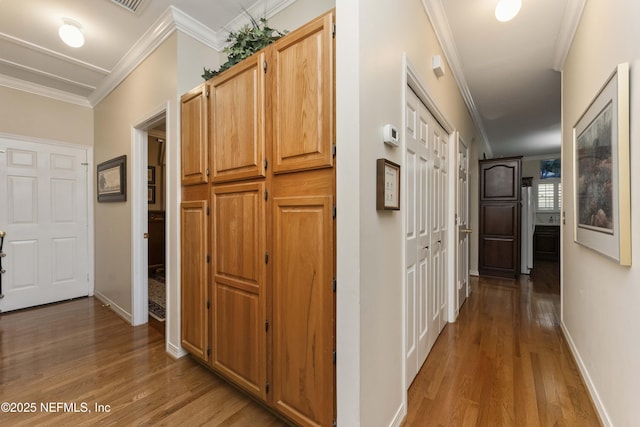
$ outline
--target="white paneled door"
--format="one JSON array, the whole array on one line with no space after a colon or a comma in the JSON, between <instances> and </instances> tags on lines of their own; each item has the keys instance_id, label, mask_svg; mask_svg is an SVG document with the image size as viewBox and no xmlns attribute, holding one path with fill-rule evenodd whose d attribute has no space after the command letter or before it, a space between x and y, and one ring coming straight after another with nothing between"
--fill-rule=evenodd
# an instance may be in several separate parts
<instances>
[{"instance_id":1,"label":"white paneled door","mask_svg":"<svg viewBox=\"0 0 640 427\"><path fill-rule=\"evenodd\" d=\"M471 231L469 227L469 151L467 146L460 140L458 140L457 167L458 165L457 178L457 193L456 214L458 231L457 236L456 264L457 272L456 276L457 292L456 296L457 302L457 309L459 310L469 295L470 291L469 282L469 238Z\"/></svg>"},{"instance_id":2,"label":"white paneled door","mask_svg":"<svg viewBox=\"0 0 640 427\"><path fill-rule=\"evenodd\" d=\"M446 227L441 224L446 221L446 168L441 163L446 161L446 134L414 92L407 86L406 91L405 122L405 154L404 179L406 191L405 218L406 229L405 240L405 268L406 342L405 354L406 358L406 379L408 387L419 371L446 321L446 310L441 310L442 302L446 300L445 286L446 274L446 243L444 239Z\"/></svg>"},{"instance_id":3,"label":"white paneled door","mask_svg":"<svg viewBox=\"0 0 640 427\"><path fill-rule=\"evenodd\" d=\"M0 137L0 231L5 231L2 262L2 297L0 301L0 311L5 312L88 295L89 291L88 262L87 153L87 149L51 144L18 140Z\"/></svg>"}]
</instances>

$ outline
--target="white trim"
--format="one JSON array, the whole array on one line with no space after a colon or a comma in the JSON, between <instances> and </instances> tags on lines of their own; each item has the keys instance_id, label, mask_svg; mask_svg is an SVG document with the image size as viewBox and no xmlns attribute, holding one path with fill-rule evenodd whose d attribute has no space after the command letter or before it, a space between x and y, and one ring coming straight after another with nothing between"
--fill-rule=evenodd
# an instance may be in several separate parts
<instances>
[{"instance_id":1,"label":"white trim","mask_svg":"<svg viewBox=\"0 0 640 427\"><path fill-rule=\"evenodd\" d=\"M166 352L168 353L171 358L177 359L181 358L189 354L189 353L180 347L178 347L169 342L167 342L166 348Z\"/></svg>"},{"instance_id":2,"label":"white trim","mask_svg":"<svg viewBox=\"0 0 640 427\"><path fill-rule=\"evenodd\" d=\"M458 187L457 183L458 179L458 169L457 165L459 137L459 131L450 132L448 144L449 146L447 175L449 179L448 186L448 218L447 223L448 231L447 235L448 247L447 277L449 278L450 285L447 290L448 296L448 323L454 323L457 319L459 311L457 282L458 284L458 269L456 264L458 247L456 216L457 212Z\"/></svg>"},{"instance_id":3,"label":"white trim","mask_svg":"<svg viewBox=\"0 0 640 427\"><path fill-rule=\"evenodd\" d=\"M89 95L88 99L92 106L96 105L108 95L141 63L175 31L176 27L173 16L171 5L145 32L116 65L112 71L98 86L94 92Z\"/></svg>"},{"instance_id":4,"label":"white trim","mask_svg":"<svg viewBox=\"0 0 640 427\"><path fill-rule=\"evenodd\" d=\"M469 272L470 276L480 277L479 276L479 271L477 270L470 270Z\"/></svg>"},{"instance_id":5,"label":"white trim","mask_svg":"<svg viewBox=\"0 0 640 427\"><path fill-rule=\"evenodd\" d=\"M219 51L223 49L225 45L226 36L221 38L220 34L193 18L174 6L170 6L176 29L190 36L209 47Z\"/></svg>"},{"instance_id":6,"label":"white trim","mask_svg":"<svg viewBox=\"0 0 640 427\"><path fill-rule=\"evenodd\" d=\"M60 101L69 103L85 107L91 107L89 100L85 97L73 94L63 91L23 80L0 74L0 85L5 87L46 97Z\"/></svg>"},{"instance_id":7,"label":"white trim","mask_svg":"<svg viewBox=\"0 0 640 427\"><path fill-rule=\"evenodd\" d=\"M64 61L104 75L109 74L110 70L98 66L72 57L64 54L24 40L2 32L0 32L0 38L11 42L15 44L20 45L33 51L47 55L56 59Z\"/></svg>"},{"instance_id":8,"label":"white trim","mask_svg":"<svg viewBox=\"0 0 640 427\"><path fill-rule=\"evenodd\" d=\"M577 364L583 379L589 391L592 400L598 413L600 420L605 427L610 427L614 425L611 420L592 380L585 364L581 357L579 352L563 319L560 323L562 331L576 363Z\"/></svg>"},{"instance_id":9,"label":"white trim","mask_svg":"<svg viewBox=\"0 0 640 427\"><path fill-rule=\"evenodd\" d=\"M87 84L77 81L73 80L45 71L1 58L0 57L0 62L8 65L14 68L30 72L31 73L49 78L50 79L58 81L75 86L83 89L94 90L95 86Z\"/></svg>"},{"instance_id":10,"label":"white trim","mask_svg":"<svg viewBox=\"0 0 640 427\"><path fill-rule=\"evenodd\" d=\"M131 314L126 311L110 299L97 290L93 296L102 302L104 307L112 309L117 315L121 317L126 321L131 324L132 320Z\"/></svg>"},{"instance_id":11,"label":"white trim","mask_svg":"<svg viewBox=\"0 0 640 427\"><path fill-rule=\"evenodd\" d=\"M438 40L456 81L462 96L473 120L480 133L481 140L486 152L487 158L493 157L493 153L489 143L489 139L479 112L476 106L468 86L463 70L462 64L459 58L454 38L441 0L422 0L423 5L428 16L432 24Z\"/></svg>"},{"instance_id":12,"label":"white trim","mask_svg":"<svg viewBox=\"0 0 640 427\"><path fill-rule=\"evenodd\" d=\"M389 426L392 427L400 427L402 424L407 414L407 405L406 401L403 400L402 404L401 405L396 412L396 413L392 421Z\"/></svg>"},{"instance_id":13,"label":"white trim","mask_svg":"<svg viewBox=\"0 0 640 427\"><path fill-rule=\"evenodd\" d=\"M131 127L131 225L132 232L131 239L132 250L131 255L132 261L131 268L132 276L131 280L132 306L132 323L135 326L148 322L148 256L147 239L143 237L148 230L147 176L148 156L148 136L147 129L153 128L159 122L166 119L169 104L168 100L137 121ZM168 325L167 320L164 327ZM167 289L169 281L167 280Z\"/></svg>"},{"instance_id":14,"label":"white trim","mask_svg":"<svg viewBox=\"0 0 640 427\"><path fill-rule=\"evenodd\" d=\"M553 65L553 69L560 72L563 70L565 61L571 46L578 27L586 4L586 0L568 0L560 30L557 37L555 46L556 46Z\"/></svg>"}]
</instances>

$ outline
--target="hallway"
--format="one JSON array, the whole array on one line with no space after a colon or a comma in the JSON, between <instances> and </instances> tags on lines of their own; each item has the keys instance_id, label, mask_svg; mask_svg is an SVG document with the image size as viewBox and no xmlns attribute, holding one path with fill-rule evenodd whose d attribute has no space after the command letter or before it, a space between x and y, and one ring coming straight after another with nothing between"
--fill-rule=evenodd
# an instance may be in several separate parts
<instances>
[{"instance_id":1,"label":"hallway","mask_svg":"<svg viewBox=\"0 0 640 427\"><path fill-rule=\"evenodd\" d=\"M518 281L471 277L472 294L462 308L457 322L446 326L409 391L406 426L600 426L597 414L561 331L559 314L560 300L557 264L540 262L531 276L521 275Z\"/></svg>"}]
</instances>

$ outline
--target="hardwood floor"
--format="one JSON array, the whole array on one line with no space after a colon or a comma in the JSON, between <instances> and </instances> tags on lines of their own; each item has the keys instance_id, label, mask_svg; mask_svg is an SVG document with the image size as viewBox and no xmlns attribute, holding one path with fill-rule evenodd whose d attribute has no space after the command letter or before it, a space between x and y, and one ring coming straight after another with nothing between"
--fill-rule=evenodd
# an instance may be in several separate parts
<instances>
[{"instance_id":1,"label":"hardwood floor","mask_svg":"<svg viewBox=\"0 0 640 427\"><path fill-rule=\"evenodd\" d=\"M91 297L29 310L0 315L0 402L36 403L35 413L0 413L0 425L142 425L285 426L284 422L188 357L173 361L165 352L163 336L150 326L132 327ZM559 327L559 295L553 266L540 266L531 277L523 275L519 281L473 278L473 293L463 307L458 321L446 327L410 389L406 426L598 426L599 421ZM90 413L65 412L63 407L50 406L50 412L44 411L40 404L75 403L79 412L85 402ZM96 404L109 405L109 412L96 412Z\"/></svg>"},{"instance_id":2,"label":"hardwood floor","mask_svg":"<svg viewBox=\"0 0 640 427\"><path fill-rule=\"evenodd\" d=\"M225 383L189 357L173 360L166 354L164 337L151 326L132 327L110 310L91 297L13 313L0 314L0 402L13 402L17 405L35 403L35 411L28 413L0 413L0 425L22 426L43 425L137 425L282 426L286 424L235 389ZM65 412L63 407L56 407L54 402L76 403L75 412ZM97 412L95 404L109 405L109 411ZM40 404L51 405L47 413ZM92 412L83 413L84 408Z\"/></svg>"},{"instance_id":3,"label":"hardwood floor","mask_svg":"<svg viewBox=\"0 0 640 427\"><path fill-rule=\"evenodd\" d=\"M559 274L554 264L539 263L533 276L521 276L517 281L482 278L471 278L472 294L462 307L458 321L446 326L409 390L406 426L597 426L601 425L585 386L563 336L559 323Z\"/></svg>"}]
</instances>

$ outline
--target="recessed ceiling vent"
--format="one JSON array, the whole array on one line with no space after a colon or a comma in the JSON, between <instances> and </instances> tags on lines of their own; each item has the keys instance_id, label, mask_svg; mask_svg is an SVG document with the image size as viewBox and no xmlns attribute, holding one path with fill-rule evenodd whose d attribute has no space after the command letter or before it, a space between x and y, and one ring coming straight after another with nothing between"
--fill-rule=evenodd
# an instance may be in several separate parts
<instances>
[{"instance_id":1,"label":"recessed ceiling vent","mask_svg":"<svg viewBox=\"0 0 640 427\"><path fill-rule=\"evenodd\" d=\"M113 3L118 5L122 7L130 12L135 14L141 7L145 0L111 0Z\"/></svg>"}]
</instances>

